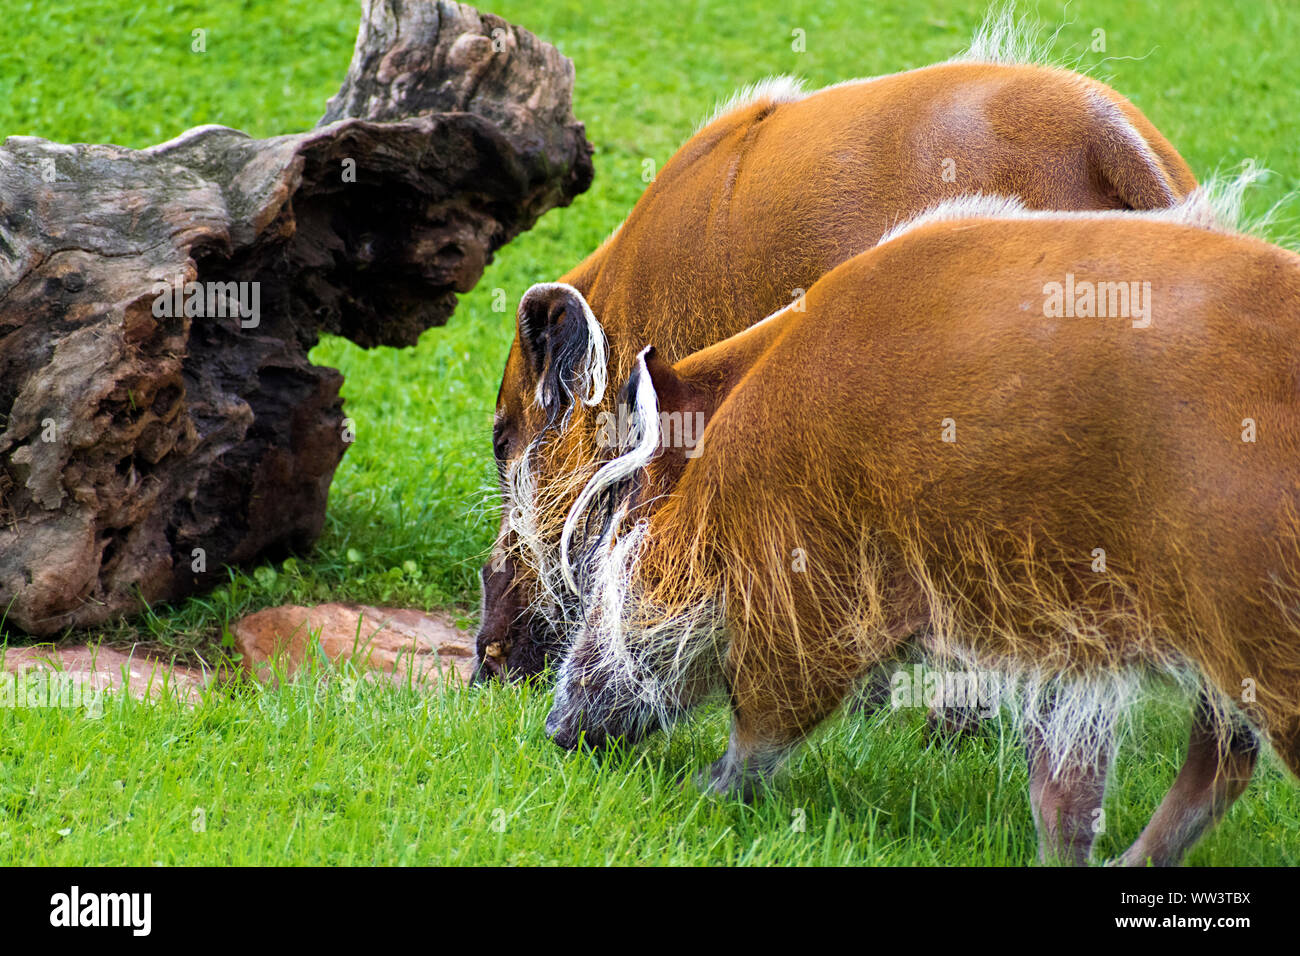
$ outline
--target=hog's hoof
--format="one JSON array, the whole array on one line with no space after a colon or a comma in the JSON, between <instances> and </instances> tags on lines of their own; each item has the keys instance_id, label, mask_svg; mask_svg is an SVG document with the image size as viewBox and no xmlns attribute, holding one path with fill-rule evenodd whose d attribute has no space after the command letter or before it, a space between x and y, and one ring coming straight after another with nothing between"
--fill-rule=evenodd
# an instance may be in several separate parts
<instances>
[{"instance_id":1,"label":"hog's hoof","mask_svg":"<svg viewBox=\"0 0 1300 956\"><path fill-rule=\"evenodd\" d=\"M693 779L696 788L707 795L739 800L746 803L753 802L763 787L766 777L764 773L742 763L728 753L714 763L707 769L696 774Z\"/></svg>"},{"instance_id":2,"label":"hog's hoof","mask_svg":"<svg viewBox=\"0 0 1300 956\"><path fill-rule=\"evenodd\" d=\"M748 787L740 776L727 766L725 757L693 776L693 783L697 789L708 796L729 799L737 799L743 802L749 802L753 796L752 787Z\"/></svg>"}]
</instances>

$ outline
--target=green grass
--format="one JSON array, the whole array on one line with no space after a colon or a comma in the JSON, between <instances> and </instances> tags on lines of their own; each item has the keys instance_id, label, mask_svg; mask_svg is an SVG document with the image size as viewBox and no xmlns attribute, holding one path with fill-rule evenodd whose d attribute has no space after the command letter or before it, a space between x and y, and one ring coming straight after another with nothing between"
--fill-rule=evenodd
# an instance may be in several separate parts
<instances>
[{"instance_id":1,"label":"green grass","mask_svg":"<svg viewBox=\"0 0 1300 956\"><path fill-rule=\"evenodd\" d=\"M718 710L643 747L596 756L563 754L547 742L541 729L548 697L526 688L501 688L442 697L382 686L315 679L269 691L243 685L212 690L198 707L111 698L97 720L80 709L0 709L0 864L557 864L723 864L1024 865L1033 862L1034 834L1025 797L1025 771L1012 737L991 733L956 746L926 742L923 710L902 710L869 718L848 715L819 735L769 793L752 805L703 797L680 780L717 757L726 717ZM1203 865L1300 864L1295 829L1300 800L1278 769L1268 765L1222 827L1195 850L1190 862ZM1140 719L1140 750L1125 749L1098 844L1100 856L1115 856L1137 834L1173 771L1172 759L1181 743L1180 716L1166 704L1157 704Z\"/></svg>"},{"instance_id":2,"label":"green grass","mask_svg":"<svg viewBox=\"0 0 1300 956\"><path fill-rule=\"evenodd\" d=\"M918 714L834 721L769 797L754 807L699 799L674 780L718 756L725 734L717 713L629 755L600 759L560 754L541 735L546 696L513 687L434 698L370 689L348 704L321 687L217 690L196 710L118 702L97 722L62 711L0 710L0 859L35 862L721 862L1026 863L1034 854L1021 759L1013 746L983 739L940 753L924 746ZM720 97L770 73L797 72L812 86L944 60L963 47L984 13L981 2L803 0L781 3L583 0L504 0L490 8L560 47L577 65L575 108L597 150L592 190L505 248L445 328L430 330L415 348L362 350L341 339L325 338L312 357L345 372L344 395L359 436L336 474L325 533L314 551L280 565L234 571L219 590L92 635L113 642L145 640L211 659L228 622L264 605L337 599L467 609L476 604L477 568L496 527L487 429L514 318L490 309L494 288L515 300L531 283L560 276L596 246L637 201L644 158L661 165ZM358 12L351 0L160 2L9 0L0 19L0 132L144 147L200 123L222 123L264 136L310 127L345 74ZM1141 107L1202 176L1252 157L1277 173L1250 201L1257 213L1300 186L1300 138L1294 105L1300 82L1300 8L1285 0L1132 4L1124 0L1021 5L1058 32L1057 54L1112 83ZM1137 833L1181 759L1183 716L1160 706L1143 711L1110 797L1101 853L1114 854ZM1278 771L1268 770L1192 860L1204 864L1296 863L1300 800ZM207 832L191 830L193 808L207 807ZM1106 53L1089 50L1096 28L1106 30ZM796 806L806 812L806 832L789 829ZM206 53L191 52L195 29L206 30ZM489 826L498 807L510 815L502 833ZM794 29L806 31L806 53L792 52Z\"/></svg>"}]
</instances>

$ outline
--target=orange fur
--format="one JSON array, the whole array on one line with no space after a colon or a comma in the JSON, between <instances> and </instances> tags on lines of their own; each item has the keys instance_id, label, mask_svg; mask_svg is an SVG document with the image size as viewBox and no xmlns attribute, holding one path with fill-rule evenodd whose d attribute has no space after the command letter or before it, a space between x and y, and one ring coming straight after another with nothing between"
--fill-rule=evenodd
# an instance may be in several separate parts
<instances>
[{"instance_id":1,"label":"orange fur","mask_svg":"<svg viewBox=\"0 0 1300 956\"><path fill-rule=\"evenodd\" d=\"M548 730L566 745L585 734L638 733L691 707L710 687L725 688L734 710L731 746L714 770L713 787L744 790L833 711L859 676L910 642L1062 696L1053 706L1067 710L1071 694L1189 670L1206 682L1222 729L1239 713L1262 732L1292 771L1300 775L1300 463L1300 257L1255 239L1143 216L1049 217L941 221L918 227L832 270L808 292L806 313L791 311L670 366L648 354L635 374L652 378L662 412L667 394L711 412L697 459L666 448L637 478L619 534L590 542L583 573L586 620L561 670ZM1137 328L1129 317L1053 317L1045 309L1046 290L1068 274L1084 280L1150 282L1151 324ZM1213 817L1245 784L1229 786L1189 762L1187 789L1215 789ZM1091 742L1076 736L1046 743L1057 766L1079 767ZM1093 716L1107 726L1123 695L1089 697ZM1246 418L1256 423L1257 440L1243 441Z\"/></svg>"}]
</instances>

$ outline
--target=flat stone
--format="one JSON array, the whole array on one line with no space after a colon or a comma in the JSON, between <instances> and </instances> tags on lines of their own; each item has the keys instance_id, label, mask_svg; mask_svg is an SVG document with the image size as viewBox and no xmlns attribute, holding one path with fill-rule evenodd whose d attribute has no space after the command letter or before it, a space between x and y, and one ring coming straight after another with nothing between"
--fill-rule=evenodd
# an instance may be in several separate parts
<instances>
[{"instance_id":1,"label":"flat stone","mask_svg":"<svg viewBox=\"0 0 1300 956\"><path fill-rule=\"evenodd\" d=\"M302 669L311 645L317 641L324 656L333 662L345 661L388 675L396 684L415 683L443 688L468 682L472 671L473 635L457 628L449 615L412 609L386 608L352 604L330 603L312 607L289 605L266 609L244 617L230 627L236 650L242 656L241 665L260 681L274 678L273 660L287 678Z\"/></svg>"},{"instance_id":2,"label":"flat stone","mask_svg":"<svg viewBox=\"0 0 1300 956\"><path fill-rule=\"evenodd\" d=\"M65 701L70 696L84 701L89 708L96 693L126 690L138 699L158 699L165 695L172 695L188 703L198 702L203 687L213 676L197 668L176 665L136 647L127 652L107 647L36 645L5 648L1 670L28 678L17 687L27 689L43 678L46 690L52 697L62 690Z\"/></svg>"}]
</instances>

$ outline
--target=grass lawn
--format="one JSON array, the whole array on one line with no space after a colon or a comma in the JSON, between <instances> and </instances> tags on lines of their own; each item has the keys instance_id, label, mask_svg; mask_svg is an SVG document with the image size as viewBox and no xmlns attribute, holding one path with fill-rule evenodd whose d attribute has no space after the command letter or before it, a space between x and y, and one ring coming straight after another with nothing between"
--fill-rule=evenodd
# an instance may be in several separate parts
<instances>
[{"instance_id":1,"label":"grass lawn","mask_svg":"<svg viewBox=\"0 0 1300 956\"><path fill-rule=\"evenodd\" d=\"M595 757L559 753L541 733L548 696L525 688L495 688L435 698L363 685L354 696L334 681L267 690L242 687L213 690L197 708L113 701L97 721L73 710L0 708L0 863L740 863L1027 864L1035 854L1022 759L1012 738L992 735L951 748L925 743L922 711L838 719L819 735L767 798L753 806L703 799L677 782L722 753L726 719L718 711L634 751ZM798 73L813 86L937 62L962 50L984 13L979 0L786 0L780 4L730 0L501 0L486 7L559 46L577 65L575 108L597 150L594 187L505 248L445 328L427 331L415 349L363 349L326 337L312 356L345 372L344 396L358 432L333 484L326 532L314 551L278 565L239 570L217 591L92 636L113 641L148 640L212 660L229 620L278 603L341 600L460 609L469 622L477 600L477 569L497 527L488 429L500 372L513 332L513 315L491 311L493 288L515 300L531 283L558 277L596 247L640 197L643 159L661 166L720 97L770 73ZM0 133L144 147L202 123L222 123L264 136L310 127L345 74L358 22L354 0L144 0L6 0L0 20ZM1300 7L1287 0L1166 0L1138 5L1122 0L1045 1L1027 9L1054 30L1058 57L1109 81L1145 111L1201 176L1253 157L1276 173L1249 201L1259 213L1300 186ZM1108 801L1099 855L1116 855L1137 834L1182 760L1184 710L1159 699L1137 713ZM1226 822L1195 850L1189 862L1209 865L1300 864L1300 793L1270 759ZM1296 204L1284 204L1277 232L1291 232ZM206 53L190 51L196 29L206 30ZM792 50L794 30L803 30L805 53ZM1105 53L1090 49L1104 30Z\"/></svg>"}]
</instances>

